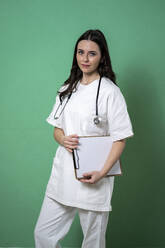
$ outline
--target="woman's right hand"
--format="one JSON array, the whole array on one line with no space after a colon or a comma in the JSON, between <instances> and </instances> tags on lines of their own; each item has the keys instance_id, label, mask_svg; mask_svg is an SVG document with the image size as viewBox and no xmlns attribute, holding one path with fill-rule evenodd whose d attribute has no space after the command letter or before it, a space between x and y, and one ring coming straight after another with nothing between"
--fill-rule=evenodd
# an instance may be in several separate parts
<instances>
[{"instance_id":1,"label":"woman's right hand","mask_svg":"<svg viewBox=\"0 0 165 248\"><path fill-rule=\"evenodd\" d=\"M69 152L72 152L72 149L77 148L78 144L78 135L76 134L71 134L73 135L65 136L65 134L62 138L61 143Z\"/></svg>"}]
</instances>

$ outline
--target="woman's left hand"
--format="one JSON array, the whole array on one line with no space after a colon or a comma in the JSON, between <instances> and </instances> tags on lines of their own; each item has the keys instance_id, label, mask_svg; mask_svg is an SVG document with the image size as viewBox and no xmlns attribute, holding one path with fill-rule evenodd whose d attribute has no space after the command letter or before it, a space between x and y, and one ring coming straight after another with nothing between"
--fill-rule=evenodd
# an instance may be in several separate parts
<instances>
[{"instance_id":1,"label":"woman's left hand","mask_svg":"<svg viewBox=\"0 0 165 248\"><path fill-rule=\"evenodd\" d=\"M84 173L83 176L84 178L79 180L81 181L81 182L93 184L100 180L102 177L103 179L103 176L100 171L91 171L93 172Z\"/></svg>"}]
</instances>

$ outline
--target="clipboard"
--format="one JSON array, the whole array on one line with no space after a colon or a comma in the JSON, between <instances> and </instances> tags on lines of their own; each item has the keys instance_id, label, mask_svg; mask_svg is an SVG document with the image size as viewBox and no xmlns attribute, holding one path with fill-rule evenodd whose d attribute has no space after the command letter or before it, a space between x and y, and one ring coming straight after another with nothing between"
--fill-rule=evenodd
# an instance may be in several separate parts
<instances>
[{"instance_id":1,"label":"clipboard","mask_svg":"<svg viewBox=\"0 0 165 248\"><path fill-rule=\"evenodd\" d=\"M79 148L73 149L72 155L73 153L73 160L76 178L79 179L83 178L84 173L96 170L100 170L102 169L110 151L112 147L113 141L111 137L112 136L79 136L79 143L78 147ZM117 160L116 162L107 174L106 176L113 176L122 175L121 166L120 160Z\"/></svg>"}]
</instances>

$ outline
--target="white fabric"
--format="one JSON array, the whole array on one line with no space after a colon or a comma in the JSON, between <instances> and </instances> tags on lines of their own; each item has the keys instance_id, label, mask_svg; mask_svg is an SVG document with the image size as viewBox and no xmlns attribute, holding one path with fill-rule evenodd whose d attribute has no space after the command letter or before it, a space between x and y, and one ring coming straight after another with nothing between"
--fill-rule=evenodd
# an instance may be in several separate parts
<instances>
[{"instance_id":1,"label":"white fabric","mask_svg":"<svg viewBox=\"0 0 165 248\"><path fill-rule=\"evenodd\" d=\"M52 125L63 129L65 134L65 135L76 134L80 136L91 135L111 135L114 141L127 138L133 135L132 127L124 98L120 90L110 79L103 77L101 83L98 104L98 112L102 119L101 125L96 126L93 121L96 109L96 96L99 79L95 80L88 85L84 85L78 82L77 89L72 95L59 119L55 120L54 115L60 102L59 100L59 96L56 97L56 101L53 107L52 111L47 119L47 122ZM53 160L53 164L50 178L47 186L46 193L48 196L65 205L96 211L112 211L111 200L114 183L114 177L106 177L94 184L88 184L78 181L75 177L72 154L60 145L57 149L56 154ZM59 116L61 110L65 103L66 99L65 99L56 116Z\"/></svg>"},{"instance_id":2,"label":"white fabric","mask_svg":"<svg viewBox=\"0 0 165 248\"><path fill-rule=\"evenodd\" d=\"M105 248L105 237L106 229L108 221L109 212L97 212L80 209L76 209L76 208L63 205L50 198L45 195L45 196L40 213L35 229L34 233L35 241L35 248L61 248L59 241L67 234L72 223L76 213L78 212L83 233L84 237L83 242L81 248L89 248L93 247L98 248Z\"/></svg>"}]
</instances>

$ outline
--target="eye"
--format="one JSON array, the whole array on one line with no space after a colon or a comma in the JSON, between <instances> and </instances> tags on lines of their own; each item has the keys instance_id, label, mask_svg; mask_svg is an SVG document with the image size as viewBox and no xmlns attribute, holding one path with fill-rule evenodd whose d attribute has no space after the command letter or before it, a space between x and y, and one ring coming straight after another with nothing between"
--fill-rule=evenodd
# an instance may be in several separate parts
<instances>
[{"instance_id":1,"label":"eye","mask_svg":"<svg viewBox=\"0 0 165 248\"><path fill-rule=\"evenodd\" d=\"M94 52L90 52L90 55L95 56L97 54Z\"/></svg>"},{"instance_id":2,"label":"eye","mask_svg":"<svg viewBox=\"0 0 165 248\"><path fill-rule=\"evenodd\" d=\"M82 50L78 50L77 54L78 53L79 54L83 54L83 51Z\"/></svg>"}]
</instances>

